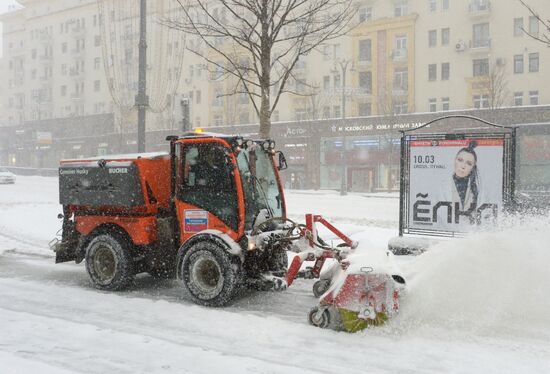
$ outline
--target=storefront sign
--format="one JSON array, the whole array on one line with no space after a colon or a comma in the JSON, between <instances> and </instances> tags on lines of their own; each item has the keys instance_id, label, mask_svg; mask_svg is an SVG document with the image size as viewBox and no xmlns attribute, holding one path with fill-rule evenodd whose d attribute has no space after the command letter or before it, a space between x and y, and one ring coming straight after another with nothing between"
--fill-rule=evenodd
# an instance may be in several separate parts
<instances>
[{"instance_id":1,"label":"storefront sign","mask_svg":"<svg viewBox=\"0 0 550 374\"><path fill-rule=\"evenodd\" d=\"M344 133L359 132L381 131L411 129L419 127L423 125L423 123L397 123L395 124L379 124L357 125L332 125L330 130L334 133L339 133L346 132Z\"/></svg>"},{"instance_id":2,"label":"storefront sign","mask_svg":"<svg viewBox=\"0 0 550 374\"><path fill-rule=\"evenodd\" d=\"M504 168L503 161L504 139L472 139L448 140L427 139L410 142L410 169L409 210L409 227L416 229L465 233L487 225L493 225L503 205L503 178Z\"/></svg>"}]
</instances>

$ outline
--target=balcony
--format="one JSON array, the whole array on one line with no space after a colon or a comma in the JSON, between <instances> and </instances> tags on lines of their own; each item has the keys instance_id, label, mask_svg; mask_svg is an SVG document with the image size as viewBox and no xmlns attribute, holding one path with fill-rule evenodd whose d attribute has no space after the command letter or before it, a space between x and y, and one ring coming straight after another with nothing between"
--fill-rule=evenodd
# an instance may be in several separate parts
<instances>
[{"instance_id":1,"label":"balcony","mask_svg":"<svg viewBox=\"0 0 550 374\"><path fill-rule=\"evenodd\" d=\"M392 55L391 55L393 62L406 62L408 58L408 50L404 48L400 48L402 49L395 49L392 51Z\"/></svg>"},{"instance_id":2,"label":"balcony","mask_svg":"<svg viewBox=\"0 0 550 374\"><path fill-rule=\"evenodd\" d=\"M359 97L363 97L372 95L372 89L369 87L358 87L354 89L355 96Z\"/></svg>"},{"instance_id":3,"label":"balcony","mask_svg":"<svg viewBox=\"0 0 550 374\"><path fill-rule=\"evenodd\" d=\"M392 92L393 96L407 96L408 94L408 88L406 85L400 86L402 85L394 85L392 89Z\"/></svg>"},{"instance_id":4,"label":"balcony","mask_svg":"<svg viewBox=\"0 0 550 374\"><path fill-rule=\"evenodd\" d=\"M469 4L469 12L470 16L475 17L480 17L490 15L491 11L491 3L487 0L476 0L478 1L474 1Z\"/></svg>"},{"instance_id":5,"label":"balcony","mask_svg":"<svg viewBox=\"0 0 550 374\"><path fill-rule=\"evenodd\" d=\"M70 55L76 58L80 58L84 56L85 52L85 50L83 49L72 49L70 53L72 54Z\"/></svg>"},{"instance_id":6,"label":"balcony","mask_svg":"<svg viewBox=\"0 0 550 374\"><path fill-rule=\"evenodd\" d=\"M357 65L360 67L371 66L372 64L372 59L369 59L365 58L361 59L361 56L360 58L357 62Z\"/></svg>"},{"instance_id":7,"label":"balcony","mask_svg":"<svg viewBox=\"0 0 550 374\"><path fill-rule=\"evenodd\" d=\"M49 54L39 55L39 60L43 62L44 63L52 62L53 56Z\"/></svg>"},{"instance_id":8,"label":"balcony","mask_svg":"<svg viewBox=\"0 0 550 374\"><path fill-rule=\"evenodd\" d=\"M72 37L76 39L76 38L80 38L86 35L86 29L83 27L73 27L70 34L71 34Z\"/></svg>"},{"instance_id":9,"label":"balcony","mask_svg":"<svg viewBox=\"0 0 550 374\"><path fill-rule=\"evenodd\" d=\"M45 31L41 31L43 32L38 33L37 38L40 42L47 44L51 44L53 40L53 38L51 34Z\"/></svg>"},{"instance_id":10,"label":"balcony","mask_svg":"<svg viewBox=\"0 0 550 374\"><path fill-rule=\"evenodd\" d=\"M469 51L472 52L486 52L490 50L491 46L491 39L475 39L469 41Z\"/></svg>"}]
</instances>

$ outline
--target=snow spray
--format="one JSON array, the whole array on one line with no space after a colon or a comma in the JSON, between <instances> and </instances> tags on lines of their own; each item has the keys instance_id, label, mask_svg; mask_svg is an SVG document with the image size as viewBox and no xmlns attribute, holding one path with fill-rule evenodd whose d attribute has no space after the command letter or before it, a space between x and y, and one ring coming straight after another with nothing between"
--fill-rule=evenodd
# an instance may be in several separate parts
<instances>
[{"instance_id":1,"label":"snow spray","mask_svg":"<svg viewBox=\"0 0 550 374\"><path fill-rule=\"evenodd\" d=\"M468 334L493 336L510 335L546 339L550 338L550 218L523 218L510 219L494 231L473 234L465 238L440 243L413 261L406 276L409 286L407 295L402 301L400 316L394 322L394 327L400 330L418 329L452 331Z\"/></svg>"}]
</instances>

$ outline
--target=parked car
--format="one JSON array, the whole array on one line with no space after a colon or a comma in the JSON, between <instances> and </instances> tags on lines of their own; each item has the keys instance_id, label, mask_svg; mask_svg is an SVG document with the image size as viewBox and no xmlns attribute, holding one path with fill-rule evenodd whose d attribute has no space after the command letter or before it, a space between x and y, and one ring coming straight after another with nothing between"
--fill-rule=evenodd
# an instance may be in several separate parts
<instances>
[{"instance_id":1,"label":"parked car","mask_svg":"<svg viewBox=\"0 0 550 374\"><path fill-rule=\"evenodd\" d=\"M14 184L16 180L16 175L9 171L8 169L0 167L0 184Z\"/></svg>"}]
</instances>

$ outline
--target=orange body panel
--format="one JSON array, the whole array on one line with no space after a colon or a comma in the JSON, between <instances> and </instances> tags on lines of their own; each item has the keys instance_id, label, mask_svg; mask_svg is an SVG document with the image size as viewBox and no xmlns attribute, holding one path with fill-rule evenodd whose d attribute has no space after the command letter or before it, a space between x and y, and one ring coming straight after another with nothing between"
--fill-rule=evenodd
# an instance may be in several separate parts
<instances>
[{"instance_id":1,"label":"orange body panel","mask_svg":"<svg viewBox=\"0 0 550 374\"><path fill-rule=\"evenodd\" d=\"M177 200L176 203L177 218L180 226L180 244L182 244L194 235L198 233L197 231L187 231L185 225L185 210L205 211L199 207ZM230 228L221 220L216 216L209 212L207 212L208 219L207 220L207 225L204 229L208 229L217 230L227 234L229 236L234 240L237 241L242 235L234 231Z\"/></svg>"},{"instance_id":2,"label":"orange body panel","mask_svg":"<svg viewBox=\"0 0 550 374\"><path fill-rule=\"evenodd\" d=\"M76 216L76 229L81 235L89 235L93 230L101 225L108 224L113 224L119 226L127 232L135 245L145 245L150 244L156 241L158 237L157 224L157 220L155 216L136 217L116 216Z\"/></svg>"}]
</instances>

